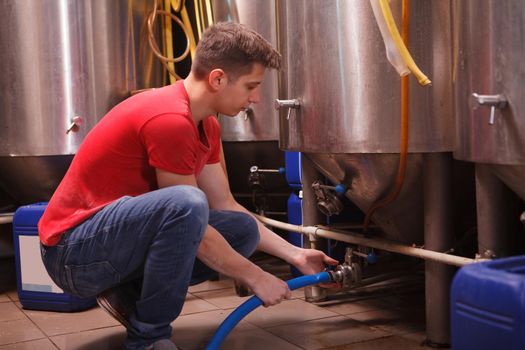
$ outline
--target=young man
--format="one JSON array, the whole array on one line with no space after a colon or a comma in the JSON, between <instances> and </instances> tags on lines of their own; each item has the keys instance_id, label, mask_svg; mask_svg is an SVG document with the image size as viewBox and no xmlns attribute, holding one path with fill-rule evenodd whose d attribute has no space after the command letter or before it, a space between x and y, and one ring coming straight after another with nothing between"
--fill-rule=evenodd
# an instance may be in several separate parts
<instances>
[{"instance_id":1,"label":"young man","mask_svg":"<svg viewBox=\"0 0 525 350\"><path fill-rule=\"evenodd\" d=\"M168 340L171 336L170 324L180 313L189 285L201 282L218 272L232 277L252 289L268 307L292 296L286 283L259 268L247 259L256 248L284 259L306 274L319 272L328 264L338 263L319 251L294 247L259 223L232 197L226 177L220 163L220 129L215 117L217 113L233 116L259 100L259 90L266 68L280 68L280 55L260 35L242 25L230 23L220 23L207 30L199 43L190 75L173 85L135 95L113 108L87 135L64 178L52 198L39 225L43 261L51 277L66 292L85 297L99 295L99 302L127 327L126 349L176 349L175 345Z\"/></svg>"}]
</instances>

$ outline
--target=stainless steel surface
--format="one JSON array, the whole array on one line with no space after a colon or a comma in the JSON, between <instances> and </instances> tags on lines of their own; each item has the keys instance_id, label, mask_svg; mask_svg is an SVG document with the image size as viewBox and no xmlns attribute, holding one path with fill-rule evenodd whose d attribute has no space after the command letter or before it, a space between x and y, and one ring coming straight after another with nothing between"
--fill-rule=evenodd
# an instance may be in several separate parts
<instances>
[{"instance_id":1,"label":"stainless steel surface","mask_svg":"<svg viewBox=\"0 0 525 350\"><path fill-rule=\"evenodd\" d=\"M289 150L309 152L336 153L399 153L400 123L400 78L386 58L384 45L369 1L329 0L277 0L279 46L284 62L280 83L280 99L300 99L301 107L287 120L283 111L280 117L280 147ZM452 150L454 133L452 94L451 61L450 0L420 0L411 2L410 50L419 67L433 80L433 86L424 88L419 86L412 76L410 87L410 152L439 152ZM399 24L401 0L390 2Z\"/></svg>"},{"instance_id":2,"label":"stainless steel surface","mask_svg":"<svg viewBox=\"0 0 525 350\"><path fill-rule=\"evenodd\" d=\"M498 258L512 255L516 253L516 249L519 245L516 241L516 232L519 219L519 210L514 210L518 197L506 186L501 181L493 172L493 166L484 164L476 164L475 168L476 192L477 225L478 229L478 253L484 258Z\"/></svg>"},{"instance_id":3,"label":"stainless steel surface","mask_svg":"<svg viewBox=\"0 0 525 350\"><path fill-rule=\"evenodd\" d=\"M279 131L278 112L273 109L273 100L278 97L277 71L271 70L266 73L265 79L261 86L261 102L252 106L253 113L245 114L241 112L238 116L234 117L221 116L220 121L222 133L221 133L223 141L263 141L278 140ZM276 47L276 41L275 4L274 0L212 0L213 13L215 22L226 21L231 21L244 24L254 29Z\"/></svg>"},{"instance_id":4,"label":"stainless steel surface","mask_svg":"<svg viewBox=\"0 0 525 350\"><path fill-rule=\"evenodd\" d=\"M525 164L525 100L523 92L525 81L525 67L522 60L525 55L525 3L521 0L494 1L489 0L454 0L453 13L455 92L455 101L457 132L457 144L454 151L455 157L462 160L484 163L514 165ZM494 126L488 124L489 108L480 106L470 98L473 93L491 95L503 95L508 103L507 108L495 110Z\"/></svg>"},{"instance_id":5,"label":"stainless steel surface","mask_svg":"<svg viewBox=\"0 0 525 350\"><path fill-rule=\"evenodd\" d=\"M159 82L160 65L151 65L153 61L146 41L139 42L144 15L151 6L151 1L125 0L102 1L88 0L75 1L57 0L45 0L33 2L6 0L0 2L0 13L2 17L0 29L0 117L2 121L0 131L0 156L21 156L73 154L89 130L109 109L129 95L131 90L143 87L156 86ZM76 131L65 134L74 116L81 116L85 122Z\"/></svg>"},{"instance_id":6,"label":"stainless steel surface","mask_svg":"<svg viewBox=\"0 0 525 350\"><path fill-rule=\"evenodd\" d=\"M152 9L152 1L126 0L99 1L93 0L80 0L76 1L56 0L26 1L6 0L0 2L0 62L0 169L0 186L21 202L49 199L50 194L63 175L70 160L67 156L75 153L86 134L107 111L130 94L132 90L160 85L162 72L159 64L147 46L147 41L143 40L145 14Z\"/></svg>"},{"instance_id":7,"label":"stainless steel surface","mask_svg":"<svg viewBox=\"0 0 525 350\"><path fill-rule=\"evenodd\" d=\"M425 249L441 252L447 252L453 247L455 242L453 222L452 197L452 158L451 153L430 153L423 155L424 228ZM426 261L425 266L426 326L427 342L436 345L450 344L450 288L455 269L450 266L436 262Z\"/></svg>"},{"instance_id":8,"label":"stainless steel surface","mask_svg":"<svg viewBox=\"0 0 525 350\"><path fill-rule=\"evenodd\" d=\"M331 154L309 153L304 156L312 161L316 168L333 183L346 185L347 189L345 195L364 212L378 199L385 195L394 181L397 168L398 155L384 154ZM422 158L420 154L410 154L408 157L405 183L399 196L391 205L378 209L371 220L384 231L384 237L401 242L420 244L423 240L423 205L421 171ZM306 190L308 184L303 182L303 188Z\"/></svg>"},{"instance_id":9,"label":"stainless steel surface","mask_svg":"<svg viewBox=\"0 0 525 350\"><path fill-rule=\"evenodd\" d=\"M28 156L6 157L0 157L0 187L14 199L19 204L27 204L49 200L66 172L74 155L56 155L54 156Z\"/></svg>"}]
</instances>

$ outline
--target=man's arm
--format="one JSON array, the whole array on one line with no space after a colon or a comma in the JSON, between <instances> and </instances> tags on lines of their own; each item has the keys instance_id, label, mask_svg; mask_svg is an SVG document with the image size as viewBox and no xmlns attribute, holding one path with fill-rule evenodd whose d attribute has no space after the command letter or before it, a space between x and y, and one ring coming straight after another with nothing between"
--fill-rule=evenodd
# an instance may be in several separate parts
<instances>
[{"instance_id":1,"label":"man's arm","mask_svg":"<svg viewBox=\"0 0 525 350\"><path fill-rule=\"evenodd\" d=\"M263 270L235 251L222 236L222 235L209 225L208 225L205 233L198 250L197 257L205 264L216 271L231 277L250 287L254 292L263 302L265 306L277 304L285 298L291 298L291 293L286 283ZM178 185L184 185L197 186L194 175L180 175L157 169L156 171L159 188Z\"/></svg>"},{"instance_id":2,"label":"man's arm","mask_svg":"<svg viewBox=\"0 0 525 350\"><path fill-rule=\"evenodd\" d=\"M295 266L304 274L311 274L323 271L325 264L336 265L337 261L327 256L323 252L316 250L299 248L291 244L256 220L260 234L260 239L258 249L262 251L278 257ZM197 180L198 185L206 194L210 208L217 209L239 211L247 213L251 215L246 209L236 202L231 193L227 179L220 163L206 165Z\"/></svg>"}]
</instances>

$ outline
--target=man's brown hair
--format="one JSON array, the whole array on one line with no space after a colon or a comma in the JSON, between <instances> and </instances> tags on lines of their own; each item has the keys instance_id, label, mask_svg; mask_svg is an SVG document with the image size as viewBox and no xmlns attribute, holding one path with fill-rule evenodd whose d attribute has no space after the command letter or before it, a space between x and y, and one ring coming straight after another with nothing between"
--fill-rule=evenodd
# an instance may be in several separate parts
<instances>
[{"instance_id":1,"label":"man's brown hair","mask_svg":"<svg viewBox=\"0 0 525 350\"><path fill-rule=\"evenodd\" d=\"M196 52L192 66L192 71L197 79L204 79L211 70L219 68L225 71L229 76L232 81L240 76L251 72L254 63L258 63L268 68L279 69L281 64L281 55L273 48L271 44L258 33L244 25L231 22L221 22L212 26L205 31L197 46Z\"/></svg>"}]
</instances>

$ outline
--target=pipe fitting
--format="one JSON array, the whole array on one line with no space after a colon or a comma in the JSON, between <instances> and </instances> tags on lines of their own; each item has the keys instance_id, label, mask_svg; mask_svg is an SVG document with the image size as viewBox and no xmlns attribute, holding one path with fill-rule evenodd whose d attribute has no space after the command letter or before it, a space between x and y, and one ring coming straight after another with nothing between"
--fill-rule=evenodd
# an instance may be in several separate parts
<instances>
[{"instance_id":1,"label":"pipe fitting","mask_svg":"<svg viewBox=\"0 0 525 350\"><path fill-rule=\"evenodd\" d=\"M358 263L353 263L349 264L345 263L340 265L337 265L334 271L329 271L331 277L333 281L339 284L344 288L349 288L354 287L360 284L362 278L361 269Z\"/></svg>"},{"instance_id":2,"label":"pipe fitting","mask_svg":"<svg viewBox=\"0 0 525 350\"><path fill-rule=\"evenodd\" d=\"M329 216L336 215L340 213L344 209L344 205L337 195L333 193L327 188L328 186L323 185L318 181L312 182L312 188L316 197L317 201L317 207L324 215Z\"/></svg>"}]
</instances>

